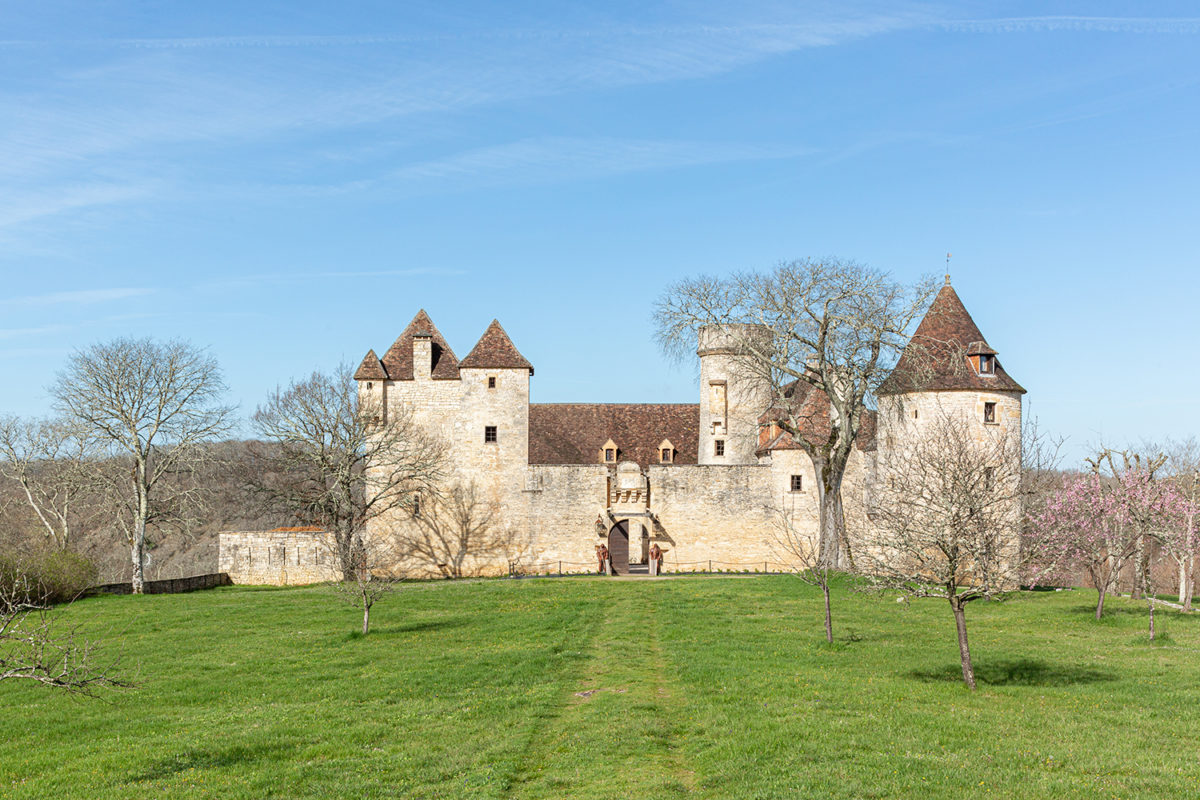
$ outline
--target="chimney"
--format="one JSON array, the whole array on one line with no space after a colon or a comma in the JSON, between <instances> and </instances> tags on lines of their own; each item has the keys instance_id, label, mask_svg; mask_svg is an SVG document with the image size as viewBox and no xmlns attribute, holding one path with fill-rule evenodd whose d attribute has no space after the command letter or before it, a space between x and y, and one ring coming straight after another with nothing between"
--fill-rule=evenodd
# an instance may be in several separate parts
<instances>
[{"instance_id":1,"label":"chimney","mask_svg":"<svg viewBox=\"0 0 1200 800\"><path fill-rule=\"evenodd\" d=\"M413 337L413 376L415 380L430 380L432 367L432 333L428 331L416 331Z\"/></svg>"}]
</instances>

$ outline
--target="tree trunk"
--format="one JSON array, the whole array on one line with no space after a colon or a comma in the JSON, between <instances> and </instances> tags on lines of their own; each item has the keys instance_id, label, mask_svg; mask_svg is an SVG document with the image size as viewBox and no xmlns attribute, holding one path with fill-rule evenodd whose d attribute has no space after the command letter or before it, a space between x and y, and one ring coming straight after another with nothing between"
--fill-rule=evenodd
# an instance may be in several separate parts
<instances>
[{"instance_id":1,"label":"tree trunk","mask_svg":"<svg viewBox=\"0 0 1200 800\"><path fill-rule=\"evenodd\" d=\"M1192 602L1194 590L1194 578L1195 556L1191 555L1185 560L1186 568L1186 593L1182 602L1185 611L1188 612L1192 611Z\"/></svg>"},{"instance_id":2,"label":"tree trunk","mask_svg":"<svg viewBox=\"0 0 1200 800\"><path fill-rule=\"evenodd\" d=\"M1144 536L1139 536L1136 541L1134 560L1134 566L1133 585L1130 596L1134 599L1141 599L1143 595L1143 588L1145 584L1145 566L1144 562L1145 546L1145 540Z\"/></svg>"},{"instance_id":3,"label":"tree trunk","mask_svg":"<svg viewBox=\"0 0 1200 800\"><path fill-rule=\"evenodd\" d=\"M1154 641L1155 637L1155 609L1153 600L1147 595L1147 602L1149 609L1149 635L1150 641Z\"/></svg>"},{"instance_id":4,"label":"tree trunk","mask_svg":"<svg viewBox=\"0 0 1200 800\"><path fill-rule=\"evenodd\" d=\"M1183 605L1185 601L1185 596L1187 592L1187 558L1181 558L1178 564L1179 568L1178 572L1179 588L1178 603Z\"/></svg>"},{"instance_id":5,"label":"tree trunk","mask_svg":"<svg viewBox=\"0 0 1200 800\"><path fill-rule=\"evenodd\" d=\"M832 643L833 639L831 613L830 593L827 579L822 585L824 600L825 624L825 629L826 639L828 643Z\"/></svg>"},{"instance_id":6,"label":"tree trunk","mask_svg":"<svg viewBox=\"0 0 1200 800\"><path fill-rule=\"evenodd\" d=\"M819 509L819 566L828 569L836 569L840 568L842 512L840 489L842 474L835 474L834 467L826 463L817 468L817 478Z\"/></svg>"},{"instance_id":7,"label":"tree trunk","mask_svg":"<svg viewBox=\"0 0 1200 800\"><path fill-rule=\"evenodd\" d=\"M146 531L146 522L148 514L148 500L144 487L144 483L139 483L138 490L138 507L135 514L133 533L133 539L131 543L132 577L131 582L133 594L139 595L144 593L144 570ZM136 477L140 481L144 476L144 468L138 468Z\"/></svg>"},{"instance_id":8,"label":"tree trunk","mask_svg":"<svg viewBox=\"0 0 1200 800\"><path fill-rule=\"evenodd\" d=\"M965 616L965 609L962 602L953 596L950 601L955 618L963 678L968 688L972 690L976 690L976 682L969 647Z\"/></svg>"},{"instance_id":9,"label":"tree trunk","mask_svg":"<svg viewBox=\"0 0 1200 800\"><path fill-rule=\"evenodd\" d=\"M363 614L362 635L365 636L369 634L370 614L371 607L369 603L364 602L363 609Z\"/></svg>"},{"instance_id":10,"label":"tree trunk","mask_svg":"<svg viewBox=\"0 0 1200 800\"><path fill-rule=\"evenodd\" d=\"M1098 601L1095 612L1095 620L1101 620L1106 594L1105 588L1098 589Z\"/></svg>"}]
</instances>

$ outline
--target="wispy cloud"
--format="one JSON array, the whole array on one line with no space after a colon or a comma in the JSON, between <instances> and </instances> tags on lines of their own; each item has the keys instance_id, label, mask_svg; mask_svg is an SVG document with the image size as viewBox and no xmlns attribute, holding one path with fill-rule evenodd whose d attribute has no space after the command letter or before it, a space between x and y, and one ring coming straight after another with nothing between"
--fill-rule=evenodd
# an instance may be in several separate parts
<instances>
[{"instance_id":1,"label":"wispy cloud","mask_svg":"<svg viewBox=\"0 0 1200 800\"><path fill-rule=\"evenodd\" d=\"M407 277L455 277L468 274L463 270L428 267L387 270L337 270L284 273L273 273L253 274L199 284L197 288L210 289L246 288L256 286L296 284L294 283L354 278Z\"/></svg>"},{"instance_id":2,"label":"wispy cloud","mask_svg":"<svg viewBox=\"0 0 1200 800\"><path fill-rule=\"evenodd\" d=\"M932 23L936 27L948 30L983 33L1038 32L1074 31L1104 33L1200 35L1200 17L1155 18L1151 17L1050 16L1003 18L967 20L944 20Z\"/></svg>"},{"instance_id":3,"label":"wispy cloud","mask_svg":"<svg viewBox=\"0 0 1200 800\"><path fill-rule=\"evenodd\" d=\"M105 289L82 290L12 298L0 300L0 304L24 307L37 307L70 304L94 304L145 296L154 293L156 289L146 288L107 288ZM40 332L44 329L36 329Z\"/></svg>"},{"instance_id":4,"label":"wispy cloud","mask_svg":"<svg viewBox=\"0 0 1200 800\"><path fill-rule=\"evenodd\" d=\"M610 138L541 137L475 149L403 167L382 178L358 183L358 188L377 183L402 187L402 191L420 193L513 183L523 184L599 178L637 172L674 169L729 162L795 158L813 153L813 149L798 146L782 147L688 141L616 139Z\"/></svg>"},{"instance_id":5,"label":"wispy cloud","mask_svg":"<svg viewBox=\"0 0 1200 800\"><path fill-rule=\"evenodd\" d=\"M50 325L48 326L43 326L20 328L10 328L0 329L0 340L12 339L56 333L66 330L69 326L59 325Z\"/></svg>"}]
</instances>

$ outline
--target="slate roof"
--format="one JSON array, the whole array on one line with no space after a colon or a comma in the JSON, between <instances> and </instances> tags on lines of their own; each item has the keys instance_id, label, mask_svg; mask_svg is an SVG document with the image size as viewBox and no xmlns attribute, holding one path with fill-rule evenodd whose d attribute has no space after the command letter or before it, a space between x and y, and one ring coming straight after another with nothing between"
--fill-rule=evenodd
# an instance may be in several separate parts
<instances>
[{"instance_id":1,"label":"slate roof","mask_svg":"<svg viewBox=\"0 0 1200 800\"><path fill-rule=\"evenodd\" d=\"M979 375L967 359L967 355L981 353L994 354L947 278L947 283L939 292L892 372L877 391L880 396L915 391L990 390L1025 393L1024 389L1011 378L996 358L994 375Z\"/></svg>"},{"instance_id":2,"label":"slate roof","mask_svg":"<svg viewBox=\"0 0 1200 800\"><path fill-rule=\"evenodd\" d=\"M459 368L528 369L530 376L535 372L530 362L521 355L498 321L494 319L470 353L459 362Z\"/></svg>"},{"instance_id":3,"label":"slate roof","mask_svg":"<svg viewBox=\"0 0 1200 800\"><path fill-rule=\"evenodd\" d=\"M382 364L372 348L364 358L360 365L357 369L353 376L355 380L387 380L387 375Z\"/></svg>"},{"instance_id":4,"label":"slate roof","mask_svg":"<svg viewBox=\"0 0 1200 800\"><path fill-rule=\"evenodd\" d=\"M459 362L448 344L426 312L422 308L381 359L388 378L393 381L413 380L413 340L416 335L429 335L432 339L432 378L436 380L459 380Z\"/></svg>"},{"instance_id":5,"label":"slate roof","mask_svg":"<svg viewBox=\"0 0 1200 800\"><path fill-rule=\"evenodd\" d=\"M676 447L673 464L696 464L699 435L699 404L599 404L567 403L563 404L529 404L529 464L599 464L600 450L610 438L618 447L618 460L634 461L643 467L660 462L658 446L666 438Z\"/></svg>"},{"instance_id":6,"label":"slate roof","mask_svg":"<svg viewBox=\"0 0 1200 800\"><path fill-rule=\"evenodd\" d=\"M830 408L827 393L803 381L795 381L783 390L801 424L801 436L806 442L815 443L827 440L830 432ZM854 444L859 450L870 451L876 448L875 440L877 416L875 411L864 410L860 418L860 427ZM782 431L769 440L760 440L758 453L774 450L801 449L791 435ZM766 412L758 419L761 425L786 416L786 409L775 408Z\"/></svg>"}]
</instances>

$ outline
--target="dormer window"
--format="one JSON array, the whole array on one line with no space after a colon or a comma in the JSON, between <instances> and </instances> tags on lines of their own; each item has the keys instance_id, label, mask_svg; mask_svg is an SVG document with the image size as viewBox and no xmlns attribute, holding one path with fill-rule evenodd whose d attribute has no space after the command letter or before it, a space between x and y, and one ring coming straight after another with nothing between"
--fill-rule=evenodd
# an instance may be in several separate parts
<instances>
[{"instance_id":1,"label":"dormer window","mask_svg":"<svg viewBox=\"0 0 1200 800\"><path fill-rule=\"evenodd\" d=\"M619 455L619 450L615 442L611 438L601 446L599 454L601 462L611 464L616 463Z\"/></svg>"},{"instance_id":2,"label":"dormer window","mask_svg":"<svg viewBox=\"0 0 1200 800\"><path fill-rule=\"evenodd\" d=\"M614 448L605 448L605 462L613 462L617 459L615 459L616 452Z\"/></svg>"},{"instance_id":3,"label":"dormer window","mask_svg":"<svg viewBox=\"0 0 1200 800\"><path fill-rule=\"evenodd\" d=\"M661 449L661 459L662 463L670 463L672 459L671 449L667 448Z\"/></svg>"},{"instance_id":4,"label":"dormer window","mask_svg":"<svg viewBox=\"0 0 1200 800\"><path fill-rule=\"evenodd\" d=\"M666 464L673 463L675 447L668 439L664 439L658 447L660 458L660 463Z\"/></svg>"},{"instance_id":5,"label":"dormer window","mask_svg":"<svg viewBox=\"0 0 1200 800\"><path fill-rule=\"evenodd\" d=\"M979 356L979 375L995 375L995 359L994 355L984 354Z\"/></svg>"}]
</instances>

